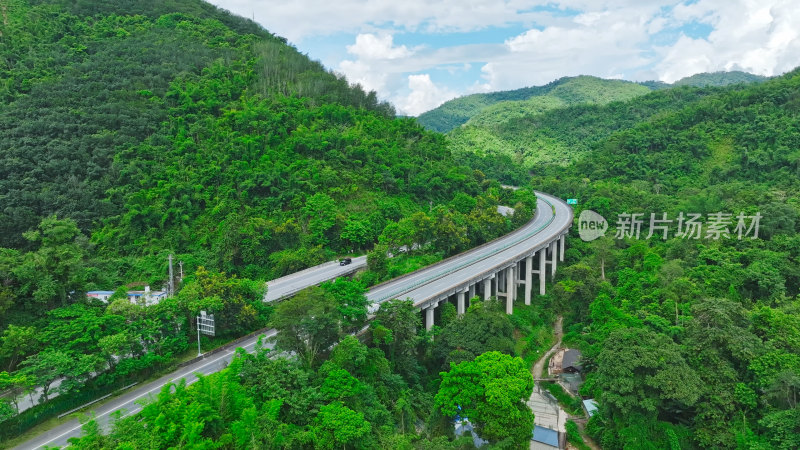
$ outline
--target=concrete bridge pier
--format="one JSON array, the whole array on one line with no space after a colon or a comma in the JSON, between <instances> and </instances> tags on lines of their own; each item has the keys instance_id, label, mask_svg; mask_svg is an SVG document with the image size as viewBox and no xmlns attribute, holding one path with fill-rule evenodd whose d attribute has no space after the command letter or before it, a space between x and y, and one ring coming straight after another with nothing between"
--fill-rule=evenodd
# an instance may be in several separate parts
<instances>
[{"instance_id":1,"label":"concrete bridge pier","mask_svg":"<svg viewBox=\"0 0 800 450\"><path fill-rule=\"evenodd\" d=\"M532 256L526 256L524 266L525 266L524 289L524 300L526 306L531 304L532 278L533 271L532 262L533 260Z\"/></svg>"},{"instance_id":2,"label":"concrete bridge pier","mask_svg":"<svg viewBox=\"0 0 800 450\"><path fill-rule=\"evenodd\" d=\"M545 295L546 269L546 248L539 249L539 267L538 271L539 277L539 295Z\"/></svg>"},{"instance_id":3,"label":"concrete bridge pier","mask_svg":"<svg viewBox=\"0 0 800 450\"><path fill-rule=\"evenodd\" d=\"M514 274L516 265L512 265L506 269L506 310L507 314L513 314L513 304L515 287Z\"/></svg>"},{"instance_id":4,"label":"concrete bridge pier","mask_svg":"<svg viewBox=\"0 0 800 450\"><path fill-rule=\"evenodd\" d=\"M430 305L425 309L425 326L427 331L431 331L434 324L434 310L438 303L434 303Z\"/></svg>"},{"instance_id":5,"label":"concrete bridge pier","mask_svg":"<svg viewBox=\"0 0 800 450\"><path fill-rule=\"evenodd\" d=\"M465 298L466 292L463 290L457 293L457 314L462 316L465 312Z\"/></svg>"}]
</instances>

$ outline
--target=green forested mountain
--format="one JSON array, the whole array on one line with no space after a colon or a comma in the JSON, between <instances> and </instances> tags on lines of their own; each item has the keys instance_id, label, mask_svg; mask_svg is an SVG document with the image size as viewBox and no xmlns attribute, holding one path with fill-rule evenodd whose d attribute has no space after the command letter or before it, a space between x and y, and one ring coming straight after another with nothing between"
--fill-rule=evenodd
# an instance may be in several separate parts
<instances>
[{"instance_id":1,"label":"green forested mountain","mask_svg":"<svg viewBox=\"0 0 800 450\"><path fill-rule=\"evenodd\" d=\"M739 71L702 73L683 78L671 84L658 81L651 81L636 83L620 80L602 79L590 76L564 77L542 86L535 86L512 90L468 95L450 100L437 107L418 116L418 121L426 128L443 133L447 133L468 122L474 125L489 126L504 122L511 118L540 114L546 110L586 103L591 104L604 104L615 101L623 101L654 90L664 89L676 86L709 87L765 81L766 77Z\"/></svg>"},{"instance_id":2,"label":"green forested mountain","mask_svg":"<svg viewBox=\"0 0 800 450\"><path fill-rule=\"evenodd\" d=\"M519 169L515 177L525 176L529 172L539 170L542 164L555 164L564 165L581 157L596 144L617 131L626 129L655 116L677 110L702 98L719 92L719 88L690 88L686 87L655 91L628 101L613 102L605 105L581 104L553 109L499 121L492 125L472 125L470 120L466 125L453 130L447 135L453 152L457 158L472 161L476 154L479 158L473 165L510 183L519 182L510 178L508 173L493 171L492 158L504 158Z\"/></svg>"},{"instance_id":3,"label":"green forested mountain","mask_svg":"<svg viewBox=\"0 0 800 450\"><path fill-rule=\"evenodd\" d=\"M768 78L740 71L730 71L727 72L700 73L685 77L672 83L673 86L692 86L697 87L720 86L725 86L733 84L762 82Z\"/></svg>"},{"instance_id":4,"label":"green forested mountain","mask_svg":"<svg viewBox=\"0 0 800 450\"><path fill-rule=\"evenodd\" d=\"M555 286L554 306L568 314L566 342L582 348L589 374L581 393L599 402L601 412L589 422L589 431L604 448L702 448L791 449L800 445L800 403L800 270L800 212L798 150L800 143L800 70L761 83L704 95L678 109L659 114L597 142L586 156L567 167L547 167L532 181L537 187L579 200L579 209L591 209L605 216L611 226L605 237L588 243L574 236L562 277ZM615 233L625 229L619 218L622 213L642 213L641 235L615 239ZM699 236L677 236L680 215L698 214L703 225ZM757 240L752 232L738 239L739 216L761 216ZM649 236L651 216L669 220L666 238L662 229ZM723 234L716 240L712 225L716 213L721 213ZM746 229L753 221L743 219Z\"/></svg>"},{"instance_id":5,"label":"green forested mountain","mask_svg":"<svg viewBox=\"0 0 800 450\"><path fill-rule=\"evenodd\" d=\"M424 207L451 202L456 194L483 197L489 184L479 173L453 163L441 137L424 131L409 120L394 120L392 108L334 75L256 25L196 1L156 2L23 2L10 2L1 50L4 103L0 107L0 246L32 251L37 245L22 236L49 215L74 220L83 234L90 237L96 253L108 258L190 252L195 260L228 271L246 272L251 276L278 275L333 255L370 248L387 224ZM124 275L131 262L105 269L117 275ZM470 214L470 210L445 208L453 213ZM146 278L154 274L138 272L129 275ZM497 199L477 202L483 208Z\"/></svg>"},{"instance_id":6,"label":"green forested mountain","mask_svg":"<svg viewBox=\"0 0 800 450\"><path fill-rule=\"evenodd\" d=\"M586 379L580 394L597 399L600 411L587 424L588 433L605 449L680 448L796 449L800 443L800 70L757 84L737 84L748 76L703 74L672 88L582 77L563 79L545 86L459 99L428 118L430 127L453 131L448 137L423 129L414 119L396 119L391 107L332 73L255 24L197 0L137 1L5 0L0 9L0 392L23 395L40 386L42 403L18 415L15 401L0 397L0 448L26 429L130 383L160 374L195 354L194 317L201 311L215 313L219 335L200 341L203 350L269 325L280 330L271 353L264 347L192 385L168 386L139 413L119 419L106 434L91 420L73 448L472 448L472 439L453 437L453 417L466 414L477 431L499 448L528 447L533 416L524 401L534 389L528 362L552 344L550 326L556 315L564 315L565 344L583 350ZM533 213L533 188L570 198L606 217L612 226L605 238L583 243L573 229L565 261L545 295L507 315L499 302L475 300L465 315L444 304L431 331L409 301L385 301L358 340L350 334L367 326L366 289L370 285L508 232ZM274 306L263 303L263 281L340 255L370 252L369 270L354 279L322 284ZM185 263L186 276L176 295L150 307L128 301L128 287L163 283L168 253ZM759 236L736 237L739 215L760 218ZM690 214L698 214L704 227L697 237L675 235ZM641 214L641 235L626 236L618 214ZM85 291L96 288L115 290L108 304L86 298ZM667 216L669 227L648 237L650 220ZM495 212L498 204L514 205L519 213L508 219ZM528 187L517 191L502 189L494 178ZM723 221L716 240L708 221Z\"/></svg>"},{"instance_id":7,"label":"green forested mountain","mask_svg":"<svg viewBox=\"0 0 800 450\"><path fill-rule=\"evenodd\" d=\"M639 82L643 85L655 90L660 89L666 89L677 86L710 87L722 87L737 84L761 82L767 80L767 77L762 76L740 71L721 71L719 72L704 72L685 77L674 82L672 84L660 81L651 81Z\"/></svg>"},{"instance_id":8,"label":"green forested mountain","mask_svg":"<svg viewBox=\"0 0 800 450\"><path fill-rule=\"evenodd\" d=\"M505 91L483 94L474 94L453 99L430 111L422 114L416 119L426 128L444 133L448 132L466 123L487 126L513 118L531 114L538 114L547 110L574 104L590 103L602 104L617 100L623 100L647 93L650 89L632 82L617 80L606 80L590 76L563 77L543 86L535 86L509 91Z\"/></svg>"},{"instance_id":9,"label":"green forested mountain","mask_svg":"<svg viewBox=\"0 0 800 450\"><path fill-rule=\"evenodd\" d=\"M324 294L353 320L365 319L364 287L506 233L532 216L536 198L528 191L508 191L479 171L456 163L441 135L423 129L412 119L396 119L392 107L321 66L257 25L198 0L142 1L41 1L7 0L0 5L0 325L0 391L21 392L62 379L58 398L15 416L11 403L0 399L0 440L80 403L167 368L186 355L195 330L192 319L203 309L218 317L216 345L268 325L274 309L263 302L263 281L344 255L371 252L384 257L358 280L327 287ZM129 303L125 290L150 284L157 290L167 280L166 258L171 252L182 263L186 277L178 294L150 307ZM85 298L87 289L116 290L108 305ZM515 206L521 214L507 219L496 212L499 203ZM386 252L413 249L386 262Z\"/></svg>"},{"instance_id":10,"label":"green forested mountain","mask_svg":"<svg viewBox=\"0 0 800 450\"><path fill-rule=\"evenodd\" d=\"M582 155L594 144L616 131L630 127L654 115L679 109L688 103L715 92L712 88L761 81L765 78L741 72L719 72L698 74L680 80L672 85L659 82L633 83L616 80L604 80L592 77L563 78L532 92L532 88L513 91L463 97L449 102L420 116L419 120L424 126L446 132L453 152L457 158L509 183L518 183L542 163L566 164ZM481 162L485 157L500 158L504 163L517 166L518 170L502 169L495 164ZM453 126L442 128L431 124L449 121ZM480 108L465 107L466 103L474 106L479 100L483 102ZM515 98L507 98L513 93L518 93ZM532 93L531 98L521 98Z\"/></svg>"}]
</instances>

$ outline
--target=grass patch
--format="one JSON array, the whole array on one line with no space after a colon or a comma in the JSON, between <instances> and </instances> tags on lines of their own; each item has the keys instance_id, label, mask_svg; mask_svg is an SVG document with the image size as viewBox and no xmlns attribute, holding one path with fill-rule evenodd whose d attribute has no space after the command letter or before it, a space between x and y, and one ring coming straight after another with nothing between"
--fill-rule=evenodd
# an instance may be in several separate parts
<instances>
[{"instance_id":1,"label":"grass patch","mask_svg":"<svg viewBox=\"0 0 800 450\"><path fill-rule=\"evenodd\" d=\"M579 450L592 450L584 441L581 435L578 427L576 423L571 420L567 420L566 425L565 423L567 441Z\"/></svg>"},{"instance_id":2,"label":"grass patch","mask_svg":"<svg viewBox=\"0 0 800 450\"><path fill-rule=\"evenodd\" d=\"M553 395L565 411L570 414L576 416L583 415L582 402L580 398L569 395L560 384L552 382L542 382L540 385Z\"/></svg>"},{"instance_id":3,"label":"grass patch","mask_svg":"<svg viewBox=\"0 0 800 450\"><path fill-rule=\"evenodd\" d=\"M373 286L388 280L393 279L412 272L443 260L443 253L426 254L416 253L402 253L386 260L386 273L383 275L368 269L358 274L357 279L368 286Z\"/></svg>"},{"instance_id":4,"label":"grass patch","mask_svg":"<svg viewBox=\"0 0 800 450\"><path fill-rule=\"evenodd\" d=\"M515 329L515 354L520 357L525 361L529 368L554 344L555 340L552 328L552 315L547 312L543 312L541 308L533 305L523 305L515 304L513 313L510 317Z\"/></svg>"}]
</instances>

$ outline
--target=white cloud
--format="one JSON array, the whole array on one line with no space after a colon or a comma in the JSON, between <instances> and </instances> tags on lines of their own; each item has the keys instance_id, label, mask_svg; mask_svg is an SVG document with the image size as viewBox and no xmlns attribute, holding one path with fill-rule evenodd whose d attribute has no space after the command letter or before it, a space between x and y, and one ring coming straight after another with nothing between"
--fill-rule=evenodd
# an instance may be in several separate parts
<instances>
[{"instance_id":1,"label":"white cloud","mask_svg":"<svg viewBox=\"0 0 800 450\"><path fill-rule=\"evenodd\" d=\"M346 46L348 52L357 56L363 59L393 59L410 56L413 52L404 45L395 47L393 44L393 36L390 34L384 34L380 36L370 33L357 35L355 44Z\"/></svg>"},{"instance_id":2,"label":"white cloud","mask_svg":"<svg viewBox=\"0 0 800 450\"><path fill-rule=\"evenodd\" d=\"M339 64L339 69L346 77L351 84L359 84L367 91L373 90L382 93L384 92L387 84L388 74L384 72L375 70L375 68L369 64L359 60L354 61L350 60L344 60Z\"/></svg>"},{"instance_id":3,"label":"white cloud","mask_svg":"<svg viewBox=\"0 0 800 450\"><path fill-rule=\"evenodd\" d=\"M676 15L685 20L700 20L714 27L707 39L693 39L683 36L673 45L658 49L661 59L655 68L663 80L669 82L699 72L727 70L741 70L768 76L776 75L791 70L800 64L800 10L794 0L743 0L735 2L715 0L701 0L696 3L676 10Z\"/></svg>"},{"instance_id":4,"label":"white cloud","mask_svg":"<svg viewBox=\"0 0 800 450\"><path fill-rule=\"evenodd\" d=\"M450 96L478 91L511 89L548 82L560 77L581 74L630 79L659 79L670 82L697 72L740 69L764 75L780 74L800 64L800 11L795 0L588 0L443 0L436 2L417 0L373 0L366 2L356 0L279 2L274 0L211 0L217 4L247 17L253 17L271 31L286 37L301 48L304 39L315 36L353 35L353 40L344 45L348 56L327 60L351 80L379 93L381 98L394 101L400 112L411 114ZM441 35L449 33L469 33L491 28L493 33L506 28L515 32L506 36L505 42L478 42L470 35L468 44L442 44ZM394 43L407 34L421 35L430 40L426 46L411 47ZM685 24L704 24L712 29L706 39L680 31ZM458 87L442 78L433 83L429 75L434 69L460 80ZM467 82L458 67L481 67L480 75ZM310 53L311 58L326 59L325 55ZM660 32L657 42L652 36Z\"/></svg>"},{"instance_id":5,"label":"white cloud","mask_svg":"<svg viewBox=\"0 0 800 450\"><path fill-rule=\"evenodd\" d=\"M482 67L483 76L494 89L510 89L523 86L546 83L562 76L585 74L607 77L617 77L635 68L647 65L650 61L643 52L642 44L650 38L647 32L649 19L652 14L647 8L629 12L624 17L607 11L586 13L576 16L573 21L565 26L553 26L542 29L532 29L505 41L507 53L490 61Z\"/></svg>"},{"instance_id":6,"label":"white cloud","mask_svg":"<svg viewBox=\"0 0 800 450\"><path fill-rule=\"evenodd\" d=\"M398 98L395 103L401 113L409 115L415 116L438 106L450 99L456 97L457 93L445 88L439 87L432 82L430 75L426 74L408 75L408 88L412 91L408 95Z\"/></svg>"},{"instance_id":7,"label":"white cloud","mask_svg":"<svg viewBox=\"0 0 800 450\"><path fill-rule=\"evenodd\" d=\"M347 59L340 62L338 69L345 74L351 83L358 83L367 90L374 90L380 93L385 93L388 79L392 78L391 64L385 64L389 61L406 58L415 53L404 45L398 46L393 45L393 35L384 33L380 35L366 33L357 35L354 44L346 46L347 52L357 57L355 60Z\"/></svg>"}]
</instances>

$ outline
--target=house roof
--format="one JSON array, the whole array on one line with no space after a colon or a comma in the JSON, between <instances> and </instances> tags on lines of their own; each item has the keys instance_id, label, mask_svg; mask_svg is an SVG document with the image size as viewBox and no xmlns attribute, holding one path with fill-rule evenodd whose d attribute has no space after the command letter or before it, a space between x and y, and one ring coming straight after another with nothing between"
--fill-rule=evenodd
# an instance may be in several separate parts
<instances>
[{"instance_id":1,"label":"house roof","mask_svg":"<svg viewBox=\"0 0 800 450\"><path fill-rule=\"evenodd\" d=\"M598 409L598 405L594 399L585 399L587 400L583 400L583 404L590 418L596 413Z\"/></svg>"},{"instance_id":2,"label":"house roof","mask_svg":"<svg viewBox=\"0 0 800 450\"><path fill-rule=\"evenodd\" d=\"M536 425L535 424L533 432L533 441L539 442L558 448L559 446L558 432L554 430Z\"/></svg>"},{"instance_id":3,"label":"house roof","mask_svg":"<svg viewBox=\"0 0 800 450\"><path fill-rule=\"evenodd\" d=\"M562 368L575 367L573 368L580 369L581 367L580 360L582 355L580 351L576 349L569 349L564 352L562 363Z\"/></svg>"}]
</instances>

